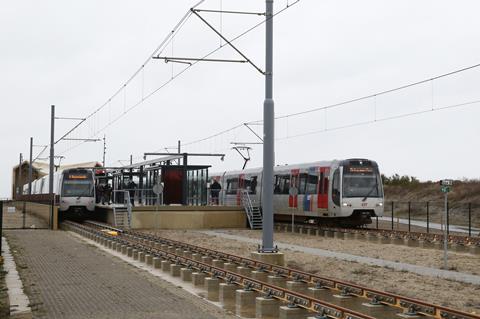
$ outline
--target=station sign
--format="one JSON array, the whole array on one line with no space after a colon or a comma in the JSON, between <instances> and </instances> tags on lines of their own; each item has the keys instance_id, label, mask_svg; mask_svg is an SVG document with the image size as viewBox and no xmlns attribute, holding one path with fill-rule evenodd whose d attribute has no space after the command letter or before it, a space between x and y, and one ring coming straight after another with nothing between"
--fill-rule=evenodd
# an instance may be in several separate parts
<instances>
[{"instance_id":1,"label":"station sign","mask_svg":"<svg viewBox=\"0 0 480 319\"><path fill-rule=\"evenodd\" d=\"M449 179L443 179L445 180L440 180L440 185L442 186L446 186L448 187L453 186L453 180Z\"/></svg>"},{"instance_id":2,"label":"station sign","mask_svg":"<svg viewBox=\"0 0 480 319\"><path fill-rule=\"evenodd\" d=\"M442 185L441 190L443 193L447 193L450 192L450 187L448 186L443 186Z\"/></svg>"},{"instance_id":3,"label":"station sign","mask_svg":"<svg viewBox=\"0 0 480 319\"><path fill-rule=\"evenodd\" d=\"M450 192L451 188L453 185L453 180L449 179L443 179L445 180L440 180L441 190L443 193L447 193Z\"/></svg>"}]
</instances>

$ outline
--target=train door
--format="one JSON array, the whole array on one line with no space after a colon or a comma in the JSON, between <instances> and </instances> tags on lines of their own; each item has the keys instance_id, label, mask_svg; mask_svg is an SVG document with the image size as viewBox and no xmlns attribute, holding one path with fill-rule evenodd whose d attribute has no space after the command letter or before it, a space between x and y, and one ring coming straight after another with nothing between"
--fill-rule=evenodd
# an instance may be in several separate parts
<instances>
[{"instance_id":1,"label":"train door","mask_svg":"<svg viewBox=\"0 0 480 319\"><path fill-rule=\"evenodd\" d=\"M296 208L298 207L298 197L299 177L299 169L295 169L291 170L290 180L289 195L289 207Z\"/></svg>"},{"instance_id":2,"label":"train door","mask_svg":"<svg viewBox=\"0 0 480 319\"><path fill-rule=\"evenodd\" d=\"M304 212L310 212L314 211L314 203L317 192L318 178L318 167L311 167L307 169L308 173L304 177L304 181L305 185L304 189L303 208ZM300 189L302 189L302 180L301 178Z\"/></svg>"},{"instance_id":3,"label":"train door","mask_svg":"<svg viewBox=\"0 0 480 319\"><path fill-rule=\"evenodd\" d=\"M320 210L328 210L328 199L329 181L329 177L330 169L327 167L321 167L320 166L319 171L318 188L317 186L318 193L317 206ZM322 214L327 215L328 215L328 211L326 211Z\"/></svg>"},{"instance_id":4,"label":"train door","mask_svg":"<svg viewBox=\"0 0 480 319\"><path fill-rule=\"evenodd\" d=\"M340 176L341 178L340 168L337 167L334 171L332 177L331 189L330 194L330 200L331 206L329 206L329 214L334 216L338 216L341 210L341 181Z\"/></svg>"},{"instance_id":5,"label":"train door","mask_svg":"<svg viewBox=\"0 0 480 319\"><path fill-rule=\"evenodd\" d=\"M245 188L245 174L240 174L239 176L237 194L237 206L241 206L242 204L241 200L242 192Z\"/></svg>"}]
</instances>

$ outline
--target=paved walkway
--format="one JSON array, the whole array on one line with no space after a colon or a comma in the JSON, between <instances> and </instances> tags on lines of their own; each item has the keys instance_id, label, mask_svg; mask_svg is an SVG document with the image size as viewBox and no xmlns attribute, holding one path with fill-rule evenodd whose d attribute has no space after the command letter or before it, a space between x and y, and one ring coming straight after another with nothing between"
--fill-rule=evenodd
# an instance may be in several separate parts
<instances>
[{"instance_id":1,"label":"paved walkway","mask_svg":"<svg viewBox=\"0 0 480 319\"><path fill-rule=\"evenodd\" d=\"M345 253L336 252L315 248L308 247L278 242L274 242L280 249L288 249L324 257L336 258L342 260L359 262L365 264L383 267L389 267L398 271L407 271L426 276L436 277L453 280L466 283L480 285L480 276L450 271L404 263L390 261L386 260L354 255ZM220 231L200 231L200 232L208 235L250 243L257 244L261 244L261 240L237 235L226 234Z\"/></svg>"},{"instance_id":2,"label":"paved walkway","mask_svg":"<svg viewBox=\"0 0 480 319\"><path fill-rule=\"evenodd\" d=\"M134 267L119 259L108 254L64 231L34 230L11 230L5 232L17 263L17 267L22 278L26 292L30 299L34 318L67 318L72 319L101 318L127 318L131 319L144 318L194 318L204 319L229 318L217 307L173 285Z\"/></svg>"}]
</instances>

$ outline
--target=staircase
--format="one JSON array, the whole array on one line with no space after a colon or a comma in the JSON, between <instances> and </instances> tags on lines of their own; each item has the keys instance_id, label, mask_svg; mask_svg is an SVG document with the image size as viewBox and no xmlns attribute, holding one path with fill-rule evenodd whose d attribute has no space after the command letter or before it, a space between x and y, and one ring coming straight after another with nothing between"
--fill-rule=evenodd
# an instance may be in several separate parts
<instances>
[{"instance_id":1,"label":"staircase","mask_svg":"<svg viewBox=\"0 0 480 319\"><path fill-rule=\"evenodd\" d=\"M251 229L261 229L263 228L262 219L262 215L261 208L258 206L254 206L250 197L249 194L248 190L242 190L241 196L242 204L245 210L249 224Z\"/></svg>"},{"instance_id":2,"label":"staircase","mask_svg":"<svg viewBox=\"0 0 480 319\"><path fill-rule=\"evenodd\" d=\"M118 192L122 192L124 197L123 196L124 200L122 204L113 204L114 225L115 227L124 228L130 228L131 226L131 213L132 209L130 199L129 193L128 191L116 191L118 194Z\"/></svg>"}]
</instances>

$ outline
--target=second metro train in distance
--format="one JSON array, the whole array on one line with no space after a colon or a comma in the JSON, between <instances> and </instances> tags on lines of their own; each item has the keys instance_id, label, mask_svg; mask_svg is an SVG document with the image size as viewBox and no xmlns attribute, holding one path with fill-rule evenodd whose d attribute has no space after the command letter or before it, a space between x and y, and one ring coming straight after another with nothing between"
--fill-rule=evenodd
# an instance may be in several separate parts
<instances>
[{"instance_id":1,"label":"second metro train in distance","mask_svg":"<svg viewBox=\"0 0 480 319\"><path fill-rule=\"evenodd\" d=\"M54 173L53 182L53 192L58 195L58 199L59 211L64 212L66 217L82 217L94 212L95 208L95 187L94 172L90 169L70 168ZM49 174L32 182L32 195L49 194ZM28 184L24 186L24 194L28 194Z\"/></svg>"},{"instance_id":2,"label":"second metro train in distance","mask_svg":"<svg viewBox=\"0 0 480 319\"><path fill-rule=\"evenodd\" d=\"M371 217L383 217L384 207L384 196L381 176L376 162L368 159L347 159L345 160L322 161L302 164L279 166L274 167L274 189L273 204L275 221L284 222L292 220L292 215L296 222L314 223L329 226L356 227L372 223ZM242 191L247 190L251 201L257 206L261 206L261 192L263 180L262 168L258 168L217 174L213 174L211 178L218 181L222 187L220 194L221 204L228 205L242 205Z\"/></svg>"}]
</instances>

